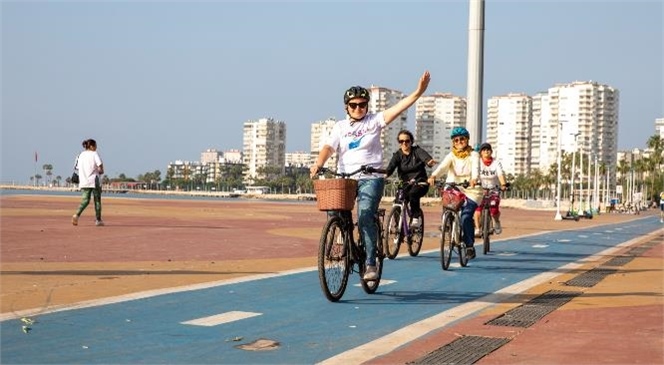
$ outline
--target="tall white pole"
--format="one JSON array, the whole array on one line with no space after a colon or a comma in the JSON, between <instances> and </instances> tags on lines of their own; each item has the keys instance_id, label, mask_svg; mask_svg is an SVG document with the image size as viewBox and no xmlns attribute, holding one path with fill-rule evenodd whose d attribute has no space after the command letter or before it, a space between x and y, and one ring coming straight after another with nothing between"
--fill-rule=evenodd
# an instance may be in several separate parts
<instances>
[{"instance_id":1,"label":"tall white pole","mask_svg":"<svg viewBox=\"0 0 664 365\"><path fill-rule=\"evenodd\" d=\"M556 198L556 214L553 220L562 220L562 216L560 211L561 197L561 142L562 122L559 122L559 125L557 137L558 141L557 142L558 147L557 162L557 177Z\"/></svg>"},{"instance_id":2,"label":"tall white pole","mask_svg":"<svg viewBox=\"0 0 664 365\"><path fill-rule=\"evenodd\" d=\"M483 100L483 62L484 10L484 0L469 0L469 22L468 45L467 88L467 110L466 127L469 131L470 135L470 146L474 147L483 141L482 128Z\"/></svg>"},{"instance_id":3,"label":"tall white pole","mask_svg":"<svg viewBox=\"0 0 664 365\"><path fill-rule=\"evenodd\" d=\"M594 204L597 209L596 213L599 214L600 210L600 181L599 172L598 157L596 154L594 160L595 166L594 187Z\"/></svg>"},{"instance_id":4,"label":"tall white pole","mask_svg":"<svg viewBox=\"0 0 664 365\"><path fill-rule=\"evenodd\" d=\"M579 150L580 162L580 167L579 188L579 205L578 212L580 215L583 211L583 154L581 150Z\"/></svg>"},{"instance_id":5,"label":"tall white pole","mask_svg":"<svg viewBox=\"0 0 664 365\"><path fill-rule=\"evenodd\" d=\"M587 179L587 185L588 197L586 203L586 209L588 212L592 212L591 197L591 191L592 193L591 186L591 157L591 152L589 152L588 158Z\"/></svg>"}]
</instances>

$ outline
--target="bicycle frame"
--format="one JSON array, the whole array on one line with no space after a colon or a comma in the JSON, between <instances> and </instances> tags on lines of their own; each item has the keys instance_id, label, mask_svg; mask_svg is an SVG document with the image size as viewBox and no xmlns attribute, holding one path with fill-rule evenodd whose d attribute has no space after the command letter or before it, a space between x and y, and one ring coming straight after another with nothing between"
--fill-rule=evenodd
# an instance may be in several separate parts
<instances>
[{"instance_id":1,"label":"bicycle frame","mask_svg":"<svg viewBox=\"0 0 664 365\"><path fill-rule=\"evenodd\" d=\"M382 272L384 255L382 245L384 239L382 229L385 209L378 209L374 216L377 229L376 256L377 280L363 280L366 269L366 247L360 230L354 230L357 225L354 221L352 210L334 210L328 211L328 218L321 233L318 257L318 270L320 285L327 299L334 302L338 301L343 295L347 286L349 276L357 264L357 271L360 275L360 283L366 293L371 294L377 290ZM363 166L359 169L351 173L338 173L328 169L322 169L319 174L329 173L341 178L348 178L360 172L386 172L383 170ZM358 240L355 239L355 232L358 232Z\"/></svg>"},{"instance_id":2,"label":"bicycle frame","mask_svg":"<svg viewBox=\"0 0 664 365\"><path fill-rule=\"evenodd\" d=\"M466 249L466 245L462 238L462 234L460 214L460 210L453 210L444 206L441 216L441 241L440 245L441 255L441 265L444 270L448 270L450 263L452 254L455 250L459 256L460 263L462 267L467 266L468 260ZM444 190L451 189L461 191L459 187L464 187L468 184L442 183L435 185L440 189Z\"/></svg>"},{"instance_id":3,"label":"bicycle frame","mask_svg":"<svg viewBox=\"0 0 664 365\"><path fill-rule=\"evenodd\" d=\"M406 183L402 182L398 185L393 204L386 222L385 233L384 251L389 259L395 259L398 254L402 242L405 238L410 256L417 256L421 249L423 238L424 217L422 215L420 227L412 229L410 225L410 221L412 217L410 203L405 194L405 188L406 184L413 184L412 182Z\"/></svg>"},{"instance_id":4,"label":"bicycle frame","mask_svg":"<svg viewBox=\"0 0 664 365\"><path fill-rule=\"evenodd\" d=\"M492 206L497 208L500 197L500 190L496 187L489 189L484 189L484 194L481 203L480 224L481 236L483 240L483 253L486 254L490 251L490 236L494 234L493 221L491 211Z\"/></svg>"}]
</instances>

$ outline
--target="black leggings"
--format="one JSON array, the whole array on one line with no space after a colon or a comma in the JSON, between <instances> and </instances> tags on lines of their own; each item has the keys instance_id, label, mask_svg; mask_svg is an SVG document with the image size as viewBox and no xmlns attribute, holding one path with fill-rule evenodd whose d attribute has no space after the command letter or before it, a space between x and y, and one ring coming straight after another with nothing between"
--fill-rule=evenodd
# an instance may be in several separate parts
<instances>
[{"instance_id":1,"label":"black leggings","mask_svg":"<svg viewBox=\"0 0 664 365\"><path fill-rule=\"evenodd\" d=\"M410 203L411 211L413 218L419 218L422 214L420 202L421 197L425 196L429 189L429 185L422 185L414 184L405 186L404 193Z\"/></svg>"}]
</instances>

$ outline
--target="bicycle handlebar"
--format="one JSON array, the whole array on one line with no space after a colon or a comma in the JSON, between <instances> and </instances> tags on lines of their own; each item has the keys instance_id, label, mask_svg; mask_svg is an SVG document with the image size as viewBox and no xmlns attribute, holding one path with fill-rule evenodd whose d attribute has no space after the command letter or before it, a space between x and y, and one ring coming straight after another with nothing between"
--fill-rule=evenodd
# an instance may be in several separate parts
<instances>
[{"instance_id":1,"label":"bicycle handlebar","mask_svg":"<svg viewBox=\"0 0 664 365\"><path fill-rule=\"evenodd\" d=\"M454 189L459 191L459 187L467 188L471 185L470 184L467 180L461 183L451 182L445 182L441 181L435 183L435 186L440 189L441 188L449 187Z\"/></svg>"},{"instance_id":2,"label":"bicycle handlebar","mask_svg":"<svg viewBox=\"0 0 664 365\"><path fill-rule=\"evenodd\" d=\"M381 173L385 174L387 170L380 168L376 168L369 166L363 165L355 171L348 173L341 173L328 168L323 167L319 169L317 175L320 176L324 175L325 173L329 173L342 178L348 178L359 173Z\"/></svg>"}]
</instances>

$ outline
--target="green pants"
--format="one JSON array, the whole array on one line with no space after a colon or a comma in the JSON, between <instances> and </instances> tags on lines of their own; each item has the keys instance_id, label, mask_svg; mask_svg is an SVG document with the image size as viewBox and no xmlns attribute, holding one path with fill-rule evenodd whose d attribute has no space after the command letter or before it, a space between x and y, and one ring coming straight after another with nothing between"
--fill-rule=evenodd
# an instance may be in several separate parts
<instances>
[{"instance_id":1,"label":"green pants","mask_svg":"<svg viewBox=\"0 0 664 365\"><path fill-rule=\"evenodd\" d=\"M101 195L102 191L101 186L97 180L95 188L81 188L82 195L82 201L76 213L79 217L89 204L91 194L93 195L95 211L96 220L101 221L102 219L101 212L102 214Z\"/></svg>"}]
</instances>

